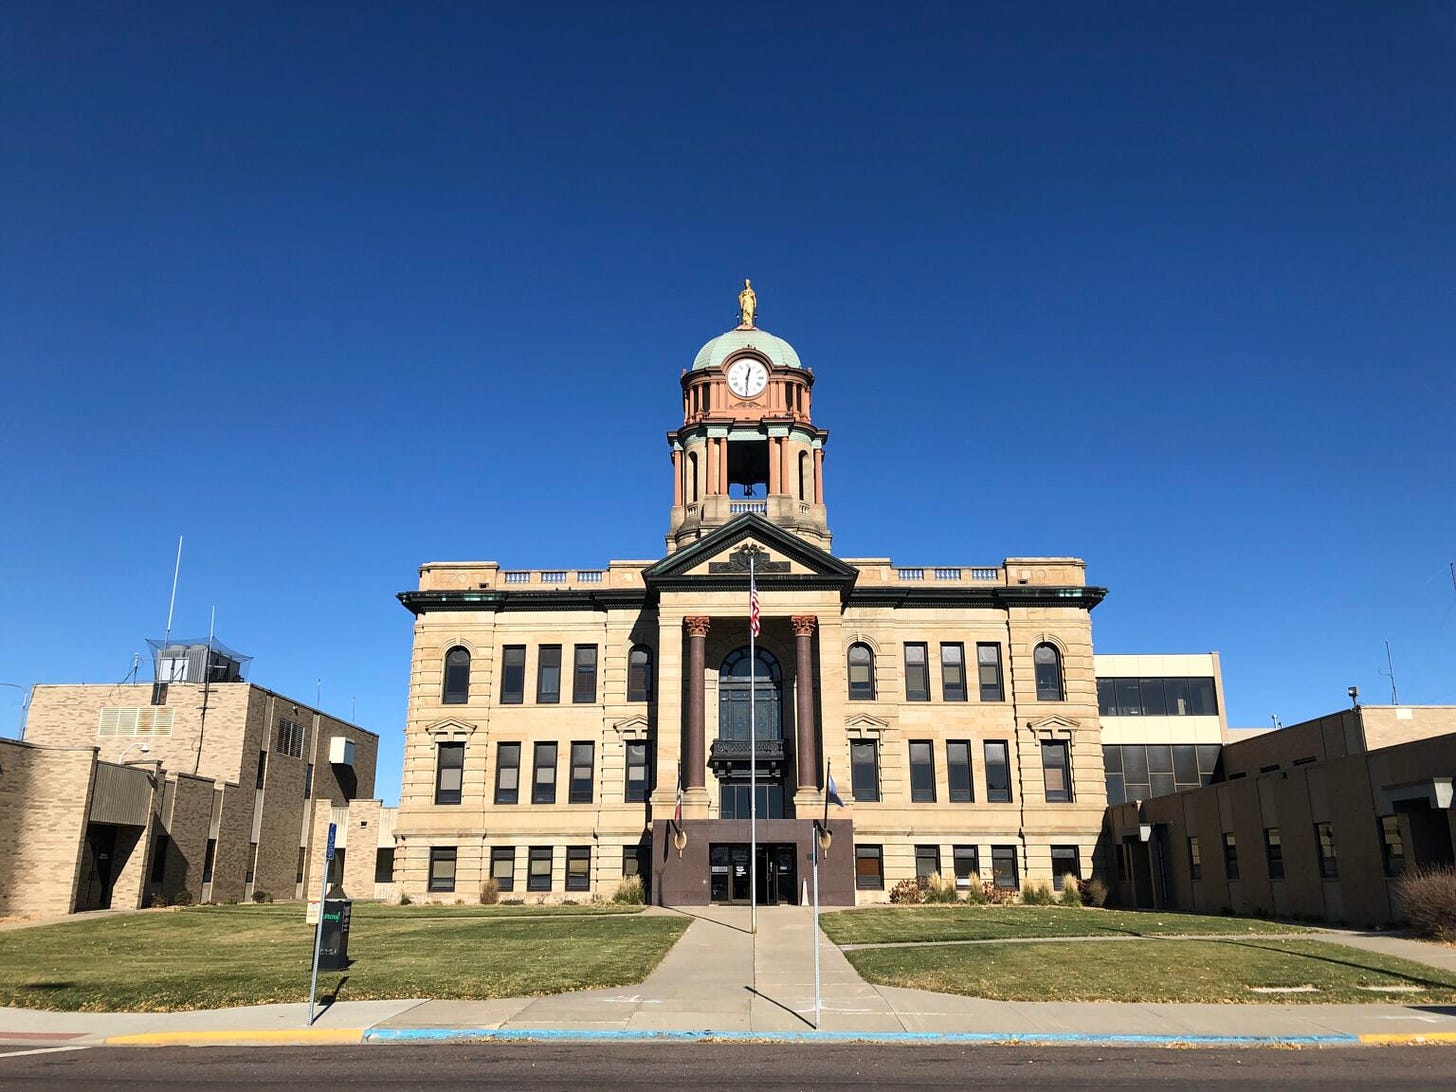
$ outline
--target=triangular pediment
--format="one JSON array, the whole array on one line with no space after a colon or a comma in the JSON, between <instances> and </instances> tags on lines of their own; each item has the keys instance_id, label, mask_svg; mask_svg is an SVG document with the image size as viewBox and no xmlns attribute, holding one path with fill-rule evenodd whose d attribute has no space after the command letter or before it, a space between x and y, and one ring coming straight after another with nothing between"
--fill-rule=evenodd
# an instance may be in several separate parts
<instances>
[{"instance_id":1,"label":"triangular pediment","mask_svg":"<svg viewBox=\"0 0 1456 1092\"><path fill-rule=\"evenodd\" d=\"M889 722L865 713L858 713L847 718L845 722L846 730L852 733L856 732L863 733L877 733L885 731L889 726Z\"/></svg>"},{"instance_id":2,"label":"triangular pediment","mask_svg":"<svg viewBox=\"0 0 1456 1092\"><path fill-rule=\"evenodd\" d=\"M619 735L625 738L632 739L646 738L651 732L651 722L645 715L637 714L623 720L615 722L612 726L614 731Z\"/></svg>"},{"instance_id":3,"label":"triangular pediment","mask_svg":"<svg viewBox=\"0 0 1456 1092\"><path fill-rule=\"evenodd\" d=\"M431 723L425 727L426 733L432 735L469 735L474 733L479 726L472 722L468 722L455 718L447 718Z\"/></svg>"},{"instance_id":4,"label":"triangular pediment","mask_svg":"<svg viewBox=\"0 0 1456 1092\"><path fill-rule=\"evenodd\" d=\"M1074 730L1080 727L1081 722L1058 714L1053 715L1028 723L1028 728L1033 731L1051 733Z\"/></svg>"},{"instance_id":5,"label":"triangular pediment","mask_svg":"<svg viewBox=\"0 0 1456 1092\"><path fill-rule=\"evenodd\" d=\"M858 571L832 555L751 512L738 517L699 540L652 565L641 574L648 587L695 586L741 586L749 576L751 557L753 570L760 585L812 583L843 588L847 592L858 578Z\"/></svg>"}]
</instances>

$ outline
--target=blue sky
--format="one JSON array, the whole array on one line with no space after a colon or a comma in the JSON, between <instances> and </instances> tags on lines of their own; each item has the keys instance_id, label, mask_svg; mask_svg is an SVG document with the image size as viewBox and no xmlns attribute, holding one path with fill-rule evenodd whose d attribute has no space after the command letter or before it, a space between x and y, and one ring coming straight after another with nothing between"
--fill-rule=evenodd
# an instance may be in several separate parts
<instances>
[{"instance_id":1,"label":"blue sky","mask_svg":"<svg viewBox=\"0 0 1456 1092\"><path fill-rule=\"evenodd\" d=\"M1452 406L1456 406L1456 13L1449 4L553 5L214 5L11 4L0 42L0 526L0 681L116 682L164 626L177 535L187 536L174 630L204 633L215 605L219 637L253 657L252 680L349 716L381 734L379 793L397 795L412 620L394 598L427 559L492 559L513 567L586 566L661 555L672 490L664 432L680 422L678 376L703 341L732 325L740 278L754 278L762 326L792 341L817 375L815 420L831 430L825 485L836 552L920 564L990 565L1017 554L1080 555L1110 595L1093 617L1100 652L1221 651L1232 724L1289 723L1343 706L1346 685L1388 701L1383 642L1390 640L1403 701L1456 703ZM0 732L15 733L21 692L0 687Z\"/></svg>"}]
</instances>

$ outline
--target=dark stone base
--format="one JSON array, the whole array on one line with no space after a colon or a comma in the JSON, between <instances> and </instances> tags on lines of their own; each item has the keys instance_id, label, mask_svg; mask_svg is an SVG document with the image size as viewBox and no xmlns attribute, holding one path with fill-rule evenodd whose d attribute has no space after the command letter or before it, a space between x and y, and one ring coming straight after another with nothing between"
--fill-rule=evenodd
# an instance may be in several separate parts
<instances>
[{"instance_id":1,"label":"dark stone base","mask_svg":"<svg viewBox=\"0 0 1456 1092\"><path fill-rule=\"evenodd\" d=\"M751 824L746 820L685 820L681 826L688 839L680 857L674 843L675 825L669 820L657 820L652 824L651 903L666 906L700 906L710 904L709 844L749 844ZM819 861L819 899L822 906L851 906L855 903L853 823L849 820L831 820L828 825L833 840L828 855ZM812 885L812 865L809 857L814 825L810 819L777 819L757 821L757 841L761 844L795 844L796 850L795 903L799 902L805 881Z\"/></svg>"}]
</instances>

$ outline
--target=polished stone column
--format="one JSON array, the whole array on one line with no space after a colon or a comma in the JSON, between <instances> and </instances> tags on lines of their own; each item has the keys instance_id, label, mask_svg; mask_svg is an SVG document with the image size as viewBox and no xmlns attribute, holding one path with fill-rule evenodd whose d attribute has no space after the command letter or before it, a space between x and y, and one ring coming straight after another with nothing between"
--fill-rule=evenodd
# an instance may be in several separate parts
<instances>
[{"instance_id":1,"label":"polished stone column","mask_svg":"<svg viewBox=\"0 0 1456 1092\"><path fill-rule=\"evenodd\" d=\"M672 459L674 482L674 498L673 503L676 508L683 505L684 490L683 485L682 452L675 447L672 451Z\"/></svg>"},{"instance_id":2,"label":"polished stone column","mask_svg":"<svg viewBox=\"0 0 1456 1092\"><path fill-rule=\"evenodd\" d=\"M796 639L796 740L799 791L817 789L820 765L815 730L812 637L817 621L816 615L792 616L791 623Z\"/></svg>"},{"instance_id":3,"label":"polished stone column","mask_svg":"<svg viewBox=\"0 0 1456 1092\"><path fill-rule=\"evenodd\" d=\"M707 616L692 616L684 619L689 638L688 673L688 696L683 747L683 782L685 790L705 788L705 649L710 620Z\"/></svg>"}]
</instances>

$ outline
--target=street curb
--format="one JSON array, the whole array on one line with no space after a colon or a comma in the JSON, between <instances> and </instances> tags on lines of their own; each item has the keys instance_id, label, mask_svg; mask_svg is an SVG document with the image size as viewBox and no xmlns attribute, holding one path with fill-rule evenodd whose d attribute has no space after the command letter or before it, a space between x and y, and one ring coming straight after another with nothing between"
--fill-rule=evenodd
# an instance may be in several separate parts
<instances>
[{"instance_id":1,"label":"street curb","mask_svg":"<svg viewBox=\"0 0 1456 1092\"><path fill-rule=\"evenodd\" d=\"M163 1046L290 1045L355 1044L362 1043L365 1029L316 1029L275 1029L160 1032L110 1036L103 1040L103 1046Z\"/></svg>"},{"instance_id":2,"label":"street curb","mask_svg":"<svg viewBox=\"0 0 1456 1092\"><path fill-rule=\"evenodd\" d=\"M1441 1034L1456 1043L1456 1032L1419 1035L1360 1036L1346 1033L1277 1036L1267 1035L1181 1035L1030 1032L865 1032L837 1031L773 1032L731 1031L456 1028L375 1028L364 1031L364 1043L417 1042L545 1041L568 1042L685 1042L726 1041L798 1044L825 1043L865 1043L891 1045L924 1044L990 1044L1031 1045L1315 1047L1359 1045L1368 1040L1373 1043L1432 1042Z\"/></svg>"}]
</instances>

